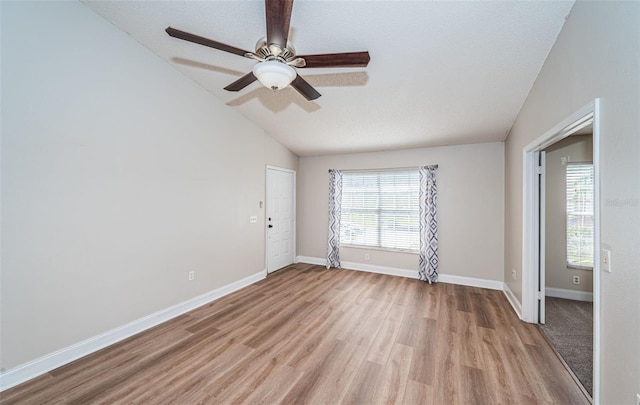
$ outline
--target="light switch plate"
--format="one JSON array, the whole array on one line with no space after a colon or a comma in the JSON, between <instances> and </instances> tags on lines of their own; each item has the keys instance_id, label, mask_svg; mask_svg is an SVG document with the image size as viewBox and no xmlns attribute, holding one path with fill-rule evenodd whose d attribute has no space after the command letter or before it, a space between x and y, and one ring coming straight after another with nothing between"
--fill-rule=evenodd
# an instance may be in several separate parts
<instances>
[{"instance_id":1,"label":"light switch plate","mask_svg":"<svg viewBox=\"0 0 640 405\"><path fill-rule=\"evenodd\" d=\"M607 249L602 249L601 262L601 267L603 271L610 273L612 272L611 267L611 251Z\"/></svg>"},{"instance_id":2,"label":"light switch plate","mask_svg":"<svg viewBox=\"0 0 640 405\"><path fill-rule=\"evenodd\" d=\"M257 223L257 216L250 216L249 222L252 224L255 223Z\"/></svg>"}]
</instances>

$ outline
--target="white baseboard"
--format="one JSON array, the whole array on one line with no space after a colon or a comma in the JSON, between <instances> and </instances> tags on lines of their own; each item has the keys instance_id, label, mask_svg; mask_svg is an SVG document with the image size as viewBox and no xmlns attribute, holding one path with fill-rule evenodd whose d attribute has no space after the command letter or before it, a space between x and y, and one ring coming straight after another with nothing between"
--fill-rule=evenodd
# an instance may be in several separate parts
<instances>
[{"instance_id":1,"label":"white baseboard","mask_svg":"<svg viewBox=\"0 0 640 405\"><path fill-rule=\"evenodd\" d=\"M489 289L502 291L504 283L501 281L492 280L475 278L469 277L452 275L444 274L439 274L439 281L441 282L460 285Z\"/></svg>"},{"instance_id":2,"label":"white baseboard","mask_svg":"<svg viewBox=\"0 0 640 405\"><path fill-rule=\"evenodd\" d=\"M327 260L313 257L303 256L297 256L296 259L296 263L300 262L310 264L326 266Z\"/></svg>"},{"instance_id":3,"label":"white baseboard","mask_svg":"<svg viewBox=\"0 0 640 405\"><path fill-rule=\"evenodd\" d=\"M515 295L506 282L504 285L503 291L507 299L516 313L518 317L522 320L522 309L521 304L517 299Z\"/></svg>"},{"instance_id":4,"label":"white baseboard","mask_svg":"<svg viewBox=\"0 0 640 405\"><path fill-rule=\"evenodd\" d=\"M266 277L266 270L259 272L227 285L152 314L72 345L6 371L0 374L0 392L15 386L106 347L171 319L256 282Z\"/></svg>"},{"instance_id":5,"label":"white baseboard","mask_svg":"<svg viewBox=\"0 0 640 405\"><path fill-rule=\"evenodd\" d=\"M354 270L411 278L418 279L418 271L382 266L353 262L341 262L342 268ZM498 281L444 274L439 274L439 281L445 283L455 284L483 288L497 290L503 290L503 282ZM303 256L299 256L295 259L299 262L326 266L326 259Z\"/></svg>"},{"instance_id":6,"label":"white baseboard","mask_svg":"<svg viewBox=\"0 0 640 405\"><path fill-rule=\"evenodd\" d=\"M593 293L589 292L579 291L566 289L556 288L551 288L547 287L545 290L545 296L574 300L580 301L593 302Z\"/></svg>"},{"instance_id":7,"label":"white baseboard","mask_svg":"<svg viewBox=\"0 0 640 405\"><path fill-rule=\"evenodd\" d=\"M397 268L387 267L367 264L352 262L341 262L342 268L347 269L367 272L381 274L397 276L401 277L417 279L418 278L418 274L417 270L409 270Z\"/></svg>"}]
</instances>

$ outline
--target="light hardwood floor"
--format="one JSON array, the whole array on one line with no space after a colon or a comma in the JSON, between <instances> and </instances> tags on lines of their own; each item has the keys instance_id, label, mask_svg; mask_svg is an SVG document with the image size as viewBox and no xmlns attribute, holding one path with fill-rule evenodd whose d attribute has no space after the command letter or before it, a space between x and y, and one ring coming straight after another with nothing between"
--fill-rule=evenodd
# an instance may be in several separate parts
<instances>
[{"instance_id":1,"label":"light hardwood floor","mask_svg":"<svg viewBox=\"0 0 640 405\"><path fill-rule=\"evenodd\" d=\"M501 292L441 283L433 285L411 279L346 270L327 270L320 266L297 264L272 274L264 280L126 340L1 393L0 403L141 404L392 404L589 404L535 326L520 322Z\"/></svg>"}]
</instances>

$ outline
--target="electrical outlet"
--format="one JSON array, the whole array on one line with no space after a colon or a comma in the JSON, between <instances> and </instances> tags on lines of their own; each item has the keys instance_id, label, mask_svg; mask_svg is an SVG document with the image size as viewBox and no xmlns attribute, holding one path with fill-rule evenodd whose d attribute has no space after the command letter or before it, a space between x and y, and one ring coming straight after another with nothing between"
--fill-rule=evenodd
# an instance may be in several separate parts
<instances>
[{"instance_id":1,"label":"electrical outlet","mask_svg":"<svg viewBox=\"0 0 640 405\"><path fill-rule=\"evenodd\" d=\"M250 216L249 220L249 224L250 223L252 224L257 223L257 216Z\"/></svg>"},{"instance_id":2,"label":"electrical outlet","mask_svg":"<svg viewBox=\"0 0 640 405\"><path fill-rule=\"evenodd\" d=\"M573 276L573 284L575 284L579 285L581 282L581 277L576 275L577 276Z\"/></svg>"},{"instance_id":3,"label":"electrical outlet","mask_svg":"<svg viewBox=\"0 0 640 405\"><path fill-rule=\"evenodd\" d=\"M189 281L193 281L195 278L195 271L189 271L188 274L188 279Z\"/></svg>"},{"instance_id":4,"label":"electrical outlet","mask_svg":"<svg viewBox=\"0 0 640 405\"><path fill-rule=\"evenodd\" d=\"M367 261L371 260L370 259L370 255L369 254L365 254L364 256L364 260Z\"/></svg>"},{"instance_id":5,"label":"electrical outlet","mask_svg":"<svg viewBox=\"0 0 640 405\"><path fill-rule=\"evenodd\" d=\"M516 280L517 279L517 275L516 270L512 268L511 273L513 280Z\"/></svg>"}]
</instances>

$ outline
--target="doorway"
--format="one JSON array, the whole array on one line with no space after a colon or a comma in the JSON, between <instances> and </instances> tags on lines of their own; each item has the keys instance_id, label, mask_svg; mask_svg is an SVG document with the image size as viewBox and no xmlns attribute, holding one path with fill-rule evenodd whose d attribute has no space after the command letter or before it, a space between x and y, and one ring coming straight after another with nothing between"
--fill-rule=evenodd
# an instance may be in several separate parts
<instances>
[{"instance_id":1,"label":"doorway","mask_svg":"<svg viewBox=\"0 0 640 405\"><path fill-rule=\"evenodd\" d=\"M540 250L541 272L543 276L544 305L539 310L539 325L548 341L589 395L593 394L593 248L593 144L592 125L590 124L540 151L542 172L540 184L541 212L541 240L545 244Z\"/></svg>"},{"instance_id":2,"label":"doorway","mask_svg":"<svg viewBox=\"0 0 640 405\"><path fill-rule=\"evenodd\" d=\"M545 323L545 292L546 287L545 256L546 245L545 218L545 183L546 149L564 139L592 126L593 190L593 267L591 274L593 282L593 348L592 352L593 368L592 376L593 386L592 397L595 404L599 404L599 376L600 352L599 348L600 312L600 234L599 203L599 100L595 99L551 129L523 149L523 258L522 271L523 279L522 302L522 320L532 323Z\"/></svg>"},{"instance_id":3,"label":"doorway","mask_svg":"<svg viewBox=\"0 0 640 405\"><path fill-rule=\"evenodd\" d=\"M294 263L295 241L295 171L271 166L267 166L266 175L266 212L267 222L266 237L267 273L271 273Z\"/></svg>"}]
</instances>

